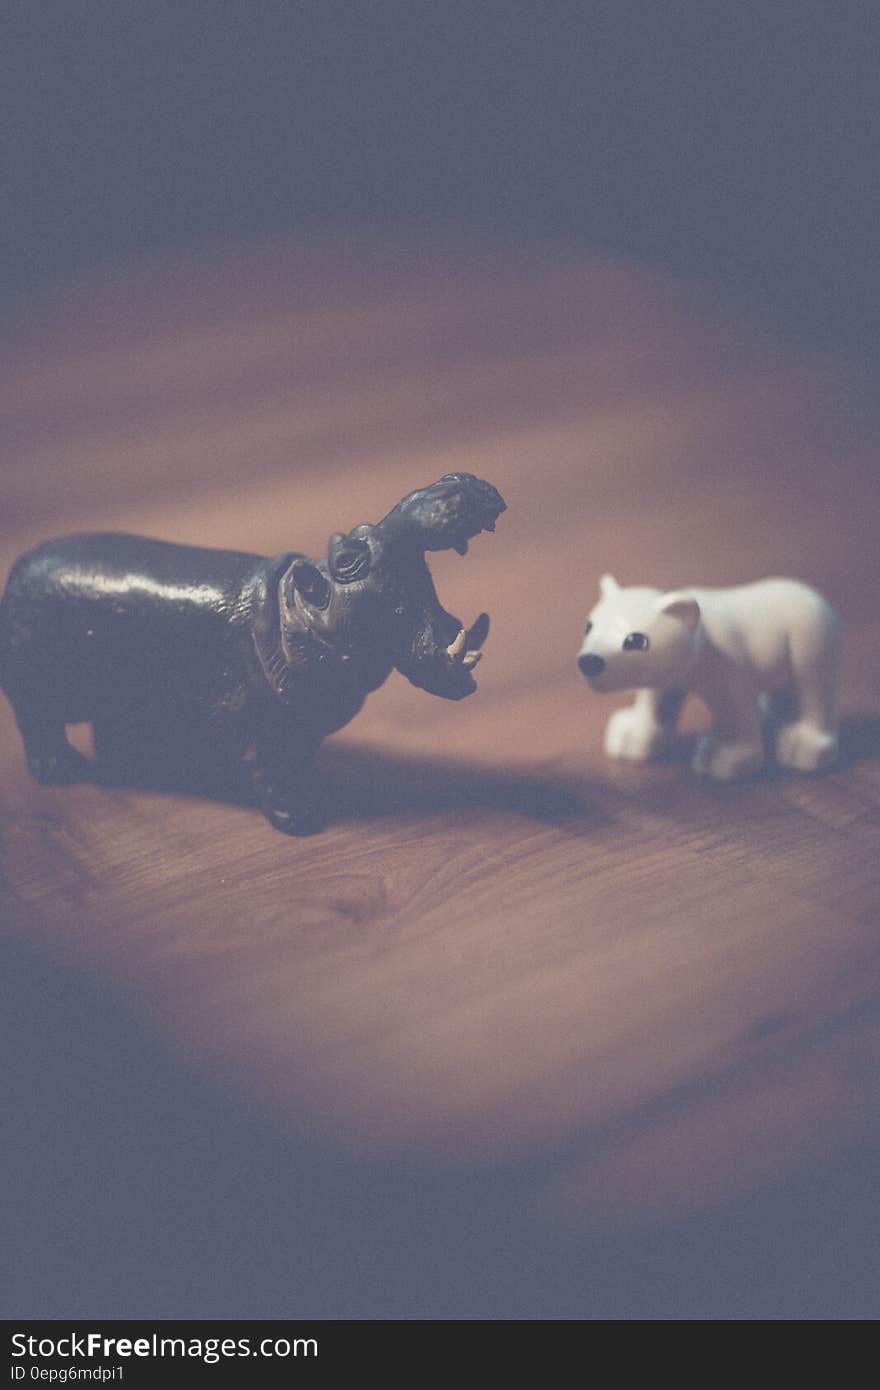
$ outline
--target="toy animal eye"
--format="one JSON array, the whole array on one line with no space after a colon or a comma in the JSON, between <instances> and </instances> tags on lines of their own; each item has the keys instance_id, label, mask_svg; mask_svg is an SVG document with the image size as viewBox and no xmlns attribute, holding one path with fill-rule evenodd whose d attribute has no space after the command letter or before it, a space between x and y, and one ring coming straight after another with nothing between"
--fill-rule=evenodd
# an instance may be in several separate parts
<instances>
[{"instance_id":1,"label":"toy animal eye","mask_svg":"<svg viewBox=\"0 0 880 1390\"><path fill-rule=\"evenodd\" d=\"M584 636L588 635L592 629L593 625L591 621L588 621L586 625Z\"/></svg>"},{"instance_id":2,"label":"toy animal eye","mask_svg":"<svg viewBox=\"0 0 880 1390\"><path fill-rule=\"evenodd\" d=\"M337 533L330 538L328 549L328 560L333 577L341 583L349 583L355 580L365 578L371 568L371 553L368 543L362 540L346 538Z\"/></svg>"},{"instance_id":3,"label":"toy animal eye","mask_svg":"<svg viewBox=\"0 0 880 1390\"><path fill-rule=\"evenodd\" d=\"M622 644L624 650L630 651L634 650L643 651L648 649L649 645L649 638L645 634L638 632L634 632L627 635Z\"/></svg>"}]
</instances>

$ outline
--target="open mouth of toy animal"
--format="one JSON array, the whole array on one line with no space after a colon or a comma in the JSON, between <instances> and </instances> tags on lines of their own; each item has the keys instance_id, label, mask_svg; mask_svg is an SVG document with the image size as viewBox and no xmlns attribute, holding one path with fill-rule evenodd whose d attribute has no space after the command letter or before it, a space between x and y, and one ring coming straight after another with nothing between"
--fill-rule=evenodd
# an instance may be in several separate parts
<instances>
[{"instance_id":1,"label":"open mouth of toy animal","mask_svg":"<svg viewBox=\"0 0 880 1390\"><path fill-rule=\"evenodd\" d=\"M483 611L469 629L461 628L451 644L444 649L443 658L448 669L452 671L459 669L466 671L472 670L482 658L482 646L488 634L490 622L488 614Z\"/></svg>"},{"instance_id":2,"label":"open mouth of toy animal","mask_svg":"<svg viewBox=\"0 0 880 1390\"><path fill-rule=\"evenodd\" d=\"M460 556L466 556L468 552L470 540L483 531L491 532L495 532L495 519L490 520L485 520L478 530L472 530L464 534L458 539L450 538L448 541L448 548L454 549Z\"/></svg>"},{"instance_id":3,"label":"open mouth of toy animal","mask_svg":"<svg viewBox=\"0 0 880 1390\"><path fill-rule=\"evenodd\" d=\"M397 667L414 685L442 698L459 700L477 690L473 672L483 656L483 647L490 629L489 615L482 611L469 626L443 608L433 594L433 600L426 609L424 619L405 655L397 661Z\"/></svg>"},{"instance_id":4,"label":"open mouth of toy animal","mask_svg":"<svg viewBox=\"0 0 880 1390\"><path fill-rule=\"evenodd\" d=\"M414 684L444 698L460 699L477 688L472 674L482 655L482 647L489 629L489 617L482 612L469 627L441 607L426 564L420 571L415 557L451 549L463 556L468 553L469 543L483 531L494 532L498 516L507 508L504 500L493 486L467 473L448 473L435 483L409 494L379 524L377 529L403 566L411 565L423 617L412 638L409 649L396 664L399 670Z\"/></svg>"}]
</instances>

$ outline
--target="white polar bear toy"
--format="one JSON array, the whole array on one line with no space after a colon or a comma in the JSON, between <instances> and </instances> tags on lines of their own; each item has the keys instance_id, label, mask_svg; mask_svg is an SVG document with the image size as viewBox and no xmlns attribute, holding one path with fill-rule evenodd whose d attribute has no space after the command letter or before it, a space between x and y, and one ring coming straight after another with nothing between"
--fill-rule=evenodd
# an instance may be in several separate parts
<instances>
[{"instance_id":1,"label":"white polar bear toy","mask_svg":"<svg viewBox=\"0 0 880 1390\"><path fill-rule=\"evenodd\" d=\"M712 731L698 741L692 764L694 771L724 780L754 774L763 764L762 716L772 715L778 725L774 750L779 765L808 773L834 764L838 754L837 701L841 640L841 624L829 602L813 589L792 579L772 578L730 588L688 588L665 593L650 587L622 587L608 574L600 582L600 600L590 614L578 660L580 670L597 693L640 688L634 704L611 715L606 729L605 752L613 758L641 761L661 755L671 743L681 705L689 691L700 695L712 715Z\"/></svg>"}]
</instances>

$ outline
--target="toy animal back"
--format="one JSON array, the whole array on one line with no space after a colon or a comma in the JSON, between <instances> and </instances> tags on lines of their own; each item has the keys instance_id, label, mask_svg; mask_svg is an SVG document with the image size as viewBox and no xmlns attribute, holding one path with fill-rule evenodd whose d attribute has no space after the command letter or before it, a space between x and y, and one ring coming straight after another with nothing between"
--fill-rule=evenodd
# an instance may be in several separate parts
<instances>
[{"instance_id":1,"label":"toy animal back","mask_svg":"<svg viewBox=\"0 0 880 1390\"><path fill-rule=\"evenodd\" d=\"M492 485L460 472L407 496L381 521L331 535L325 560L314 561L295 551L272 557L178 545L131 535L94 533L49 540L21 557L12 569L0 609L0 680L14 708L31 772L41 782L56 783L105 776L148 781L162 764L246 770L268 817L279 828L296 834L317 828L324 820L323 798L312 760L323 737L348 722L395 667L415 685L447 699L462 699L476 688L473 672L489 627L484 613L467 629L439 604L425 552L451 547L466 554L469 539L493 526L506 505ZM65 725L87 721L94 725L95 767L68 744Z\"/></svg>"}]
</instances>

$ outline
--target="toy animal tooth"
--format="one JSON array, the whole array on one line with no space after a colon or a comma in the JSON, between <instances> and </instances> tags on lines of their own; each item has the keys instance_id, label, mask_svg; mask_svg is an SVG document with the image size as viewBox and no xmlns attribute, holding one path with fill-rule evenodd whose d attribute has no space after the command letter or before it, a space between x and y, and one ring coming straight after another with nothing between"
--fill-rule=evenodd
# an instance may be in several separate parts
<instances>
[{"instance_id":1,"label":"toy animal tooth","mask_svg":"<svg viewBox=\"0 0 880 1390\"><path fill-rule=\"evenodd\" d=\"M772 714L776 726L775 753L779 765L806 773L833 765L838 755L837 703L841 641L841 623L827 599L810 587L793 579L773 578L729 588L688 588L665 593L650 587L622 587L608 574L600 582L600 599L590 614L578 660L579 669L597 693L639 688L634 704L611 715L605 731L605 750L609 757L641 761L663 754L673 737L680 708L688 691L701 695L712 716L711 732L697 742L693 770L721 780L753 775L763 764L762 718Z\"/></svg>"},{"instance_id":2,"label":"toy animal tooth","mask_svg":"<svg viewBox=\"0 0 880 1390\"><path fill-rule=\"evenodd\" d=\"M419 688L458 701L476 689L473 673L490 623L484 613L467 629L439 604L425 553L450 547L466 554L469 539L494 526L506 503L491 485L465 473L452 473L404 498L382 521L331 535L326 560L314 561L294 551L273 557L185 546L125 534L91 533L47 541L17 560L0 607L0 681L14 708L32 775L45 784L100 778L102 766L139 768L149 776L157 765L224 764L247 769L271 824L290 834L317 829L324 820L323 798L312 760L322 739L351 719L395 667ZM95 767L69 744L64 725L91 721L96 749Z\"/></svg>"}]
</instances>

